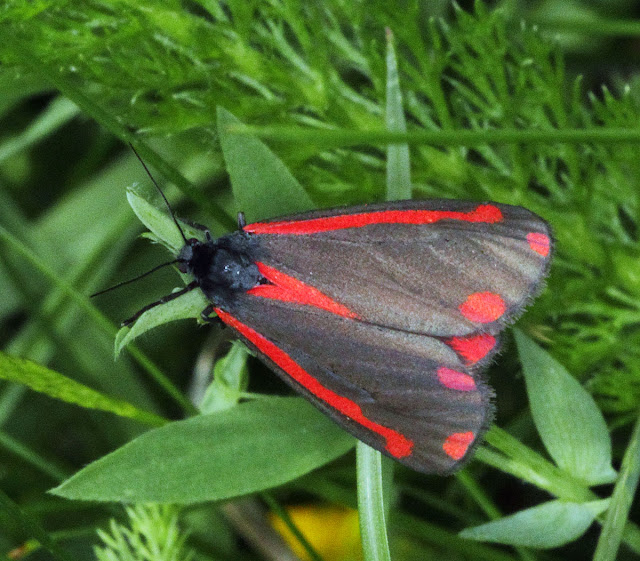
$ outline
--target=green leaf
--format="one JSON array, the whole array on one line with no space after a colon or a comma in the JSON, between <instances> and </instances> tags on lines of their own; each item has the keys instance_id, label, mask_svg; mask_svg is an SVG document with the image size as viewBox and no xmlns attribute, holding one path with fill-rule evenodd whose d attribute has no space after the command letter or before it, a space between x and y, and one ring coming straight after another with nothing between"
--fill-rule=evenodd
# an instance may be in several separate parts
<instances>
[{"instance_id":1,"label":"green leaf","mask_svg":"<svg viewBox=\"0 0 640 561\"><path fill-rule=\"evenodd\" d=\"M593 559L597 561L613 561L617 558L617 554L624 535L629 517L629 513L637 493L638 482L640 477L640 416L636 422L630 441L625 452L620 470L620 475L615 485L611 498L611 502L606 516Z\"/></svg>"},{"instance_id":2,"label":"green leaf","mask_svg":"<svg viewBox=\"0 0 640 561\"><path fill-rule=\"evenodd\" d=\"M115 340L115 350L116 356L129 344L138 337L150 330L160 325L177 320L198 318L200 314L209 304L201 290L193 290L173 300L154 307L150 309L140 316L131 327L123 327L118 333Z\"/></svg>"},{"instance_id":3,"label":"green leaf","mask_svg":"<svg viewBox=\"0 0 640 561\"><path fill-rule=\"evenodd\" d=\"M219 135L227 169L231 178L234 197L240 210L244 212L248 222L271 217L313 209L315 206L306 192L279 158L261 141L250 135L233 133L230 127L242 124L237 118L219 106L217 114Z\"/></svg>"},{"instance_id":4,"label":"green leaf","mask_svg":"<svg viewBox=\"0 0 640 561\"><path fill-rule=\"evenodd\" d=\"M247 359L250 353L243 344L236 342L231 348L227 355L216 362L214 369L213 381L208 387L200 404L199 408L202 413L206 414L231 408L236 405L247 388L248 382Z\"/></svg>"},{"instance_id":5,"label":"green leaf","mask_svg":"<svg viewBox=\"0 0 640 561\"><path fill-rule=\"evenodd\" d=\"M118 332L115 342L115 352L116 356L129 344L135 339L144 333L158 326L175 320L191 318L198 318L200 314L209 304L203 293L199 290L194 290L169 302L152 308L146 312L130 327L125 327ZM127 198L134 212L151 233L149 237L165 245L174 256L178 254L180 250L184 245L184 240L168 210L161 210L150 203L141 193L137 187L133 186L127 190ZM202 238L202 231L182 222L179 223L186 237ZM188 275L182 275L185 283L191 280Z\"/></svg>"},{"instance_id":6,"label":"green leaf","mask_svg":"<svg viewBox=\"0 0 640 561\"><path fill-rule=\"evenodd\" d=\"M480 541L486 541L518 546L546 549L558 547L573 541L581 536L588 528L597 516L606 510L609 503L609 499L583 503L567 502L556 500L531 508L492 522L463 530L459 535L464 538Z\"/></svg>"},{"instance_id":7,"label":"green leaf","mask_svg":"<svg viewBox=\"0 0 640 561\"><path fill-rule=\"evenodd\" d=\"M0 163L18 155L24 150L32 145L42 141L51 134L56 132L58 128L72 120L80 113L80 109L71 101L64 97L59 97L52 100L46 109L22 132L3 141L0 147Z\"/></svg>"},{"instance_id":8,"label":"green leaf","mask_svg":"<svg viewBox=\"0 0 640 561\"><path fill-rule=\"evenodd\" d=\"M138 218L153 235L153 239L165 245L172 255L177 255L185 244L184 240L173 219L168 209L160 209L150 203L145 195L146 191L140 190L136 184L127 189L127 199L132 209ZM187 238L203 238L203 231L194 228L190 225L180 221L180 225L184 233Z\"/></svg>"},{"instance_id":9,"label":"green leaf","mask_svg":"<svg viewBox=\"0 0 640 561\"><path fill-rule=\"evenodd\" d=\"M51 554L51 558L55 561L71 561L77 558L68 553L60 544L58 540L54 540L50 533L42 527L37 513L31 512L23 506L16 503L0 488L0 510L5 521L12 521L12 527L21 527L24 534L29 536ZM25 549L25 553L20 552L18 556L12 555L6 555L4 559L29 556L32 545L27 543ZM8 527L7 522L4 522L3 527ZM13 551L16 552L21 551L18 549Z\"/></svg>"},{"instance_id":10,"label":"green leaf","mask_svg":"<svg viewBox=\"0 0 640 561\"><path fill-rule=\"evenodd\" d=\"M184 245L184 241L181 235L170 216L167 209L162 210L150 203L144 195L147 191L141 191L137 185L133 185L127 189L127 199L132 209L138 218L145 226L149 231L153 233L155 238L160 241L170 250L173 255L176 255Z\"/></svg>"},{"instance_id":11,"label":"green leaf","mask_svg":"<svg viewBox=\"0 0 640 561\"><path fill-rule=\"evenodd\" d=\"M387 58L386 113L386 129L391 132L406 133L406 125L395 50L392 30L387 29ZM389 144L387 148L387 201L410 199L412 194L412 188L410 174L410 157L408 144L404 143Z\"/></svg>"},{"instance_id":12,"label":"green leaf","mask_svg":"<svg viewBox=\"0 0 640 561\"><path fill-rule=\"evenodd\" d=\"M592 397L555 359L521 332L515 329L515 337L522 362L533 419L546 449L558 466L589 485L608 483L615 479L616 474L611 465L612 456L610 436L604 419Z\"/></svg>"},{"instance_id":13,"label":"green leaf","mask_svg":"<svg viewBox=\"0 0 640 561\"><path fill-rule=\"evenodd\" d=\"M247 217L261 218L314 208L311 199L285 166L261 141L252 136L234 134L228 130L229 126L242 124L230 113L219 107L218 114L218 125L223 151L231 179L235 198ZM197 317L209 303L198 289L175 300L151 309L141 316L131 328L123 328L116 337L116 356L127 345L144 333L162 324L179 319ZM137 186L133 186L127 190L128 201L134 212L151 233L152 238L166 246L176 256L185 243L168 209L160 209L150 203ZM202 231L180 221L180 225L186 237L202 238ZM185 284L191 280L184 275Z\"/></svg>"},{"instance_id":14,"label":"green leaf","mask_svg":"<svg viewBox=\"0 0 640 561\"><path fill-rule=\"evenodd\" d=\"M354 439L301 398L271 398L252 401L215 414L198 416L149 431L112 453L86 467L51 492L69 499L132 502L158 502L188 504L241 496L284 484L325 464L347 452L354 445Z\"/></svg>"},{"instance_id":15,"label":"green leaf","mask_svg":"<svg viewBox=\"0 0 640 561\"><path fill-rule=\"evenodd\" d=\"M358 442L356 450L357 458L357 484L359 520L363 551L366 559L378 561L387 561L391 560L388 542L385 506L385 495L383 487L383 466L381 453L362 442ZM393 465L386 465L387 470L393 470Z\"/></svg>"},{"instance_id":16,"label":"green leaf","mask_svg":"<svg viewBox=\"0 0 640 561\"><path fill-rule=\"evenodd\" d=\"M147 424L158 426L166 422L163 418L156 415L139 409L125 401L107 396L59 373L29 360L10 356L0 352L0 378L12 382L22 384L34 390L54 398L89 409L99 410L114 413L120 416L134 419Z\"/></svg>"}]
</instances>

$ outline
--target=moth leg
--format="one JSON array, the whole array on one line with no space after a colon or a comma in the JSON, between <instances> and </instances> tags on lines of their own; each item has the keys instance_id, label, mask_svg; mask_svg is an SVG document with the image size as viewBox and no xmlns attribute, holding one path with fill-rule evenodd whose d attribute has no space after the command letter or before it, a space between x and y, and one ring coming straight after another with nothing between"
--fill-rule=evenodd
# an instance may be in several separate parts
<instances>
[{"instance_id":1,"label":"moth leg","mask_svg":"<svg viewBox=\"0 0 640 561\"><path fill-rule=\"evenodd\" d=\"M218 316L210 316L214 309L214 305L212 304L206 307L201 313L201 318L205 323L222 325L222 322Z\"/></svg>"},{"instance_id":2,"label":"moth leg","mask_svg":"<svg viewBox=\"0 0 640 561\"><path fill-rule=\"evenodd\" d=\"M193 281L180 290L172 293L156 301L151 303L139 310L131 317L121 323L122 328L132 324L143 314L147 311L155 307L173 300L199 287L198 281Z\"/></svg>"}]
</instances>

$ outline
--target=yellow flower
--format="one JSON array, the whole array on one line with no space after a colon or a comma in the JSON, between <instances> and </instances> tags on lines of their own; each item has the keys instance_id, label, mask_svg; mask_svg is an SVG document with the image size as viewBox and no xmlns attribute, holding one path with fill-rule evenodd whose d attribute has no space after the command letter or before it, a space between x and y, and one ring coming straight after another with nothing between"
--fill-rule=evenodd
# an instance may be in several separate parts
<instances>
[{"instance_id":1,"label":"yellow flower","mask_svg":"<svg viewBox=\"0 0 640 561\"><path fill-rule=\"evenodd\" d=\"M325 561L358 561L362 559L359 529L358 514L356 510L334 505L300 505L286 507L286 511L296 526L315 550L320 554ZM271 512L270 517L273 527L278 531L298 557L303 561L312 561L304 548L290 531L281 518Z\"/></svg>"}]
</instances>

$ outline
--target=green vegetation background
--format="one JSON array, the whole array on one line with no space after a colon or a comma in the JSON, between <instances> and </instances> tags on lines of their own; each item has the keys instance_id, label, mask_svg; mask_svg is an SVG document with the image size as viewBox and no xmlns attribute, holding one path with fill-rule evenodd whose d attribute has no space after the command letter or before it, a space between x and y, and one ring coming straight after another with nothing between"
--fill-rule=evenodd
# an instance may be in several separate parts
<instances>
[{"instance_id":1,"label":"green vegetation background","mask_svg":"<svg viewBox=\"0 0 640 561\"><path fill-rule=\"evenodd\" d=\"M525 206L547 218L557 235L557 255L547 287L519 324L592 392L612 431L616 468L624 454L640 402L640 262L638 258L640 171L639 142L618 142L620 129L637 129L640 112L636 2L497 2L486 8L437 2L210 2L97 2L4 2L0 13L0 338L5 354L28 358L99 391L167 417L180 418L183 410L129 354L113 359L115 325L180 283L170 270L104 296L94 303L114 322L108 328L50 279L60 278L82 296L142 272L167 259L165 250L138 238L142 228L127 203L125 189L136 182L147 183L143 170L122 142L134 136L143 143L142 155L167 187L180 215L211 225L216 235L233 228L236 206L231 193L216 127L216 107L224 107L245 123L259 127L300 126L311 131L301 140L288 130L270 130L269 143L319 208L385 199L385 146L365 139L354 147L338 132L381 130L385 124L386 26L394 33L408 130L451 133L446 145L411 144L413 196L492 200ZM147 430L143 424L60 402L13 383L0 386L0 472L3 492L77 559L92 558L96 527L105 527L110 516L123 517L121 509L65 500L44 494L61 480ZM583 559L592 555L597 529L563 549L545 554L469 548L454 533L485 518L461 480L428 478L397 469L398 515L390 529L395 559L412 559L432 551L447 557ZM146 335L139 345L173 384L185 392L192 386L195 365L215 356L219 335L192 322L174 322ZM491 368L491 382L497 392L498 425L539 450L514 349L507 339L506 350ZM263 558L235 541L236 534L215 504L183 512L181 523L192 533L191 544L203 559ZM349 455L306 481L292 483L275 494L282 503L327 499L355 506L353 459ZM507 513L540 503L547 495L474 461L469 469L483 497ZM542 132L543 141L466 145L456 130L487 131L502 129ZM36 534L23 528L8 506L1 515L0 552L7 552ZM251 361L251 391L285 391L272 376ZM584 142L560 143L553 136L556 129L584 129ZM338 130L330 149L318 132ZM595 128L611 132L596 142L587 133Z\"/></svg>"}]
</instances>

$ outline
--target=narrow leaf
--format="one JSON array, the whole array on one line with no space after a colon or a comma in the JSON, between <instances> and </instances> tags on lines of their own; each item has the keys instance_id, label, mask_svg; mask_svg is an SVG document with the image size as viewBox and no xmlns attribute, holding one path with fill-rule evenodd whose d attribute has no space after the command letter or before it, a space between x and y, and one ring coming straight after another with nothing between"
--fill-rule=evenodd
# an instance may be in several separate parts
<instances>
[{"instance_id":1,"label":"narrow leaf","mask_svg":"<svg viewBox=\"0 0 640 561\"><path fill-rule=\"evenodd\" d=\"M253 136L234 133L231 129L242 124L239 120L223 108L218 108L218 131L227 169L231 178L233 193L239 209L244 212L248 222L265 218L313 209L314 205L306 192L283 163L264 143Z\"/></svg>"},{"instance_id":2,"label":"narrow leaf","mask_svg":"<svg viewBox=\"0 0 640 561\"><path fill-rule=\"evenodd\" d=\"M610 436L603 416L589 393L557 361L520 331L515 330L515 336L522 362L533 418L538 431L547 450L558 466L589 485L608 483L615 479L616 474L611 465L612 456Z\"/></svg>"},{"instance_id":3,"label":"narrow leaf","mask_svg":"<svg viewBox=\"0 0 640 561\"><path fill-rule=\"evenodd\" d=\"M252 493L284 484L325 464L345 453L353 446L355 440L301 398L270 398L252 401L214 414L198 416L149 431L112 453L89 465L51 492L69 499L132 502L157 502L187 504L224 499Z\"/></svg>"},{"instance_id":4,"label":"narrow leaf","mask_svg":"<svg viewBox=\"0 0 640 561\"><path fill-rule=\"evenodd\" d=\"M132 326L121 329L116 336L115 345L115 352L116 356L129 344L138 337L148 331L158 326L175 320L199 317L201 312L209 303L202 292L198 290L194 290L169 302L151 309L144 313ZM185 243L168 210L159 209L149 202L135 186L127 190L127 198L131 207L139 219L151 232L150 237L166 246L175 257ZM185 223L179 222L186 237L202 237L202 232ZM184 275L183 280L188 281L188 276Z\"/></svg>"},{"instance_id":5,"label":"narrow leaf","mask_svg":"<svg viewBox=\"0 0 640 561\"><path fill-rule=\"evenodd\" d=\"M558 547L573 541L580 537L588 528L597 516L606 510L610 499L605 499L586 503L565 502L556 500L531 508L492 522L463 530L459 535L464 538L480 541L486 541L518 546L546 549Z\"/></svg>"},{"instance_id":6,"label":"narrow leaf","mask_svg":"<svg viewBox=\"0 0 640 561\"><path fill-rule=\"evenodd\" d=\"M80 112L80 108L67 98L60 96L52 100L39 116L35 118L29 126L17 135L4 139L0 148L0 162L4 162L34 144L41 141L77 116Z\"/></svg>"},{"instance_id":7,"label":"narrow leaf","mask_svg":"<svg viewBox=\"0 0 640 561\"><path fill-rule=\"evenodd\" d=\"M387 561L391 560L386 529L382 472L382 455L376 450L361 442L357 442L357 469L359 520L363 551L366 559L370 561ZM387 469L393 469L389 465Z\"/></svg>"},{"instance_id":8,"label":"narrow leaf","mask_svg":"<svg viewBox=\"0 0 640 561\"><path fill-rule=\"evenodd\" d=\"M199 406L200 411L205 414L223 410L236 406L242 395L247 390L248 382L247 359L250 353L243 344L236 342L231 348L227 355L216 362L214 369L213 380L204 393L203 399Z\"/></svg>"},{"instance_id":9,"label":"narrow leaf","mask_svg":"<svg viewBox=\"0 0 640 561\"><path fill-rule=\"evenodd\" d=\"M617 554L625 529L632 503L636 494L640 473L640 416L636 422L631 438L623 459L619 477L611 497L611 501L594 556L594 561L613 561L617 558Z\"/></svg>"},{"instance_id":10,"label":"narrow leaf","mask_svg":"<svg viewBox=\"0 0 640 561\"><path fill-rule=\"evenodd\" d=\"M35 539L51 554L51 558L55 561L72 561L74 558L53 539L50 533L45 530L40 524L39 517L36 513L29 512L30 509L22 508L0 489L0 512L5 520L10 521L14 527L21 527L26 534ZM11 559L7 555L4 559ZM28 557L28 552L24 557Z\"/></svg>"},{"instance_id":11,"label":"narrow leaf","mask_svg":"<svg viewBox=\"0 0 640 561\"><path fill-rule=\"evenodd\" d=\"M34 390L54 398L89 409L99 410L114 413L120 416L134 419L144 423L157 426L165 423L164 419L154 414L139 409L125 401L107 396L57 372L34 362L0 353L0 378L9 381L25 385Z\"/></svg>"},{"instance_id":12,"label":"narrow leaf","mask_svg":"<svg viewBox=\"0 0 640 561\"><path fill-rule=\"evenodd\" d=\"M391 132L406 133L406 124L394 45L393 33L387 28L387 76L386 99L386 130ZM410 159L408 143L389 144L387 148L387 200L402 200L411 198L412 190L410 174Z\"/></svg>"},{"instance_id":13,"label":"narrow leaf","mask_svg":"<svg viewBox=\"0 0 640 561\"><path fill-rule=\"evenodd\" d=\"M127 199L132 209L138 218L153 235L153 239L157 240L167 247L173 256L177 255L184 245L184 240L173 220L168 209L162 209L158 208L149 202L146 196L135 185L127 189ZM180 225L186 237L189 238L193 237L203 239L203 232L194 228L188 224L180 221Z\"/></svg>"},{"instance_id":14,"label":"narrow leaf","mask_svg":"<svg viewBox=\"0 0 640 561\"><path fill-rule=\"evenodd\" d=\"M161 240L163 243L174 255L178 253L184 244L182 237L176 227L168 213L168 209L162 210L151 204L139 189L137 185L134 185L127 189L127 199L132 209L138 218L145 226L148 230L152 232L157 240Z\"/></svg>"},{"instance_id":15,"label":"narrow leaf","mask_svg":"<svg viewBox=\"0 0 640 561\"><path fill-rule=\"evenodd\" d=\"M118 333L115 340L115 352L116 356L129 344L138 337L150 330L160 325L177 320L198 318L203 310L207 307L209 303L203 293L199 290L193 290L173 300L158 306L152 308L140 316L131 327L124 327Z\"/></svg>"}]
</instances>

